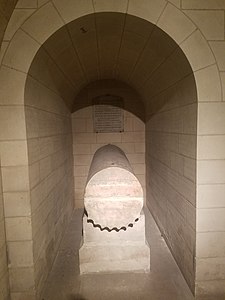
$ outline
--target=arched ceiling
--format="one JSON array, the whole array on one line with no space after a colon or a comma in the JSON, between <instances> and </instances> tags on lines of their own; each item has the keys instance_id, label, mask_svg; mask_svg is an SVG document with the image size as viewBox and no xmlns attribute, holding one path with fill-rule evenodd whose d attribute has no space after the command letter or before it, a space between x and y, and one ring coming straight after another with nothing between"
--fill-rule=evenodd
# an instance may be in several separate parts
<instances>
[{"instance_id":1,"label":"arched ceiling","mask_svg":"<svg viewBox=\"0 0 225 300\"><path fill-rule=\"evenodd\" d=\"M151 107L152 110L157 109L157 105L149 105L157 95L183 78L188 76L192 76L192 70L183 52L174 41L163 31L156 26L140 18L120 13L97 13L84 16L64 26L51 36L43 45L38 52L29 71L29 74L51 88L57 90L66 101L71 110L74 106L74 100L77 94L86 86L92 82L99 80L108 79L119 80L129 85L139 93L144 103L145 107Z\"/></svg>"},{"instance_id":2,"label":"arched ceiling","mask_svg":"<svg viewBox=\"0 0 225 300\"><path fill-rule=\"evenodd\" d=\"M1 45L4 34L10 18L18 0L0 0L0 45Z\"/></svg>"}]
</instances>

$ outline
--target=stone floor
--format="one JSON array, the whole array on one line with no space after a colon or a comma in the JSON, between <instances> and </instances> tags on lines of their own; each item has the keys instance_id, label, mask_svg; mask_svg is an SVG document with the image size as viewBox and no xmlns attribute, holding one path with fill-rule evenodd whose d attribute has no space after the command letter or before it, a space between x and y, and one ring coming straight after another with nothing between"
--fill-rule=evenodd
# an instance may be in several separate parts
<instances>
[{"instance_id":1,"label":"stone floor","mask_svg":"<svg viewBox=\"0 0 225 300\"><path fill-rule=\"evenodd\" d=\"M157 227L153 219L148 211L146 213L146 223L148 230L146 234L148 242L150 240L151 254L151 271L149 274L139 273L103 274L79 275L79 259L78 252L81 239L82 221L82 210L76 210L72 219L66 231L52 270L46 283L46 288L42 300L129 300L193 300L194 298L179 270L164 241L161 236Z\"/></svg>"}]
</instances>

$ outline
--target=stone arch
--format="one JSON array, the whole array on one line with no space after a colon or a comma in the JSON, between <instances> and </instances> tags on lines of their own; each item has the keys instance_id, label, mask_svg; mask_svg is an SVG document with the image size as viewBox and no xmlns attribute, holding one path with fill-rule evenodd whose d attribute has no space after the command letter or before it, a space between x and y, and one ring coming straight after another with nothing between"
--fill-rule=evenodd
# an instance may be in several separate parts
<instances>
[{"instance_id":1,"label":"stone arch","mask_svg":"<svg viewBox=\"0 0 225 300\"><path fill-rule=\"evenodd\" d=\"M157 1L157 3L153 1L143 1L140 5L133 0L129 1L125 0L115 4L112 0L106 4L102 1L95 1L93 6L92 1L81 2L68 0L63 4L59 1L54 1L49 1L34 12L17 31L10 42L3 59L3 66L10 68L11 72L4 70L10 78L19 77L21 82L22 74L13 74L12 69L26 74L36 53L43 43L57 30L64 25L82 16L92 13L105 11L127 13L141 18L155 24L169 35L181 48L189 61L195 75L198 94L200 98L206 93L202 84L201 75L203 69L210 74L213 74L219 78L218 70L213 65L217 63L207 42L204 37L191 20L182 12L172 4L164 0ZM210 92L218 95L219 91L214 89ZM23 83L17 87L23 92ZM10 95L10 89L5 92ZM220 86L216 87L221 90ZM7 78L5 73L3 76ZM12 103L15 101L12 98Z\"/></svg>"},{"instance_id":2,"label":"stone arch","mask_svg":"<svg viewBox=\"0 0 225 300\"><path fill-rule=\"evenodd\" d=\"M166 32L179 46L183 51L187 58L192 68L196 81L198 96L198 101L205 100L206 94L205 87L202 78L203 74L213 74L219 78L218 71L216 65L215 59L207 42L201 33L189 19L180 10L170 3L163 0L157 1L142 1L141 4L134 0L117 2L113 1L109 1L105 2L100 0L95 1L93 6L92 1L78 1L68 0L63 3L59 0L53 0L40 7L17 31L10 42L3 59L0 77L0 82L3 87L2 93L5 106L2 110L5 117L4 123L7 130L1 133L1 140L5 140L12 141L12 147L19 147L15 139L19 139L23 143L25 148L27 139L26 126L24 115L24 93L28 70L37 52L45 41L57 30L73 20L86 15L97 12L118 12L130 14L146 20L154 24ZM26 183L19 187L19 189L28 191L29 182L28 161L26 157L18 157L22 165L20 172L26 179ZM218 97L221 88L219 84L216 89L211 89L211 84L209 79L209 89L211 98ZM11 89L11 84L15 85L16 89ZM27 216L27 221L30 222L30 216ZM11 175L15 175L18 169Z\"/></svg>"}]
</instances>

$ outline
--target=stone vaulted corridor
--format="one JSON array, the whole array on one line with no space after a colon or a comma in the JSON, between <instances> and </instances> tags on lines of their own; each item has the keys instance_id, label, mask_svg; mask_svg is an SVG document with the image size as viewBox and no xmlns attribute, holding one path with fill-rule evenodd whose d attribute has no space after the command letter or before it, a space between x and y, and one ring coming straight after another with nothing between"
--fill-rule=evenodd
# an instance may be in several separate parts
<instances>
[{"instance_id":1,"label":"stone vaulted corridor","mask_svg":"<svg viewBox=\"0 0 225 300\"><path fill-rule=\"evenodd\" d=\"M1 43L0 66L0 300L76 299L158 299L224 299L225 295L225 70L225 0L14 0L10 1L0 0L0 37ZM129 161L133 175L140 182L147 219L145 228L151 254L150 274L144 273L79 275L77 260L81 233L81 215L84 208L85 187L91 162L95 151L108 144L119 147Z\"/></svg>"}]
</instances>

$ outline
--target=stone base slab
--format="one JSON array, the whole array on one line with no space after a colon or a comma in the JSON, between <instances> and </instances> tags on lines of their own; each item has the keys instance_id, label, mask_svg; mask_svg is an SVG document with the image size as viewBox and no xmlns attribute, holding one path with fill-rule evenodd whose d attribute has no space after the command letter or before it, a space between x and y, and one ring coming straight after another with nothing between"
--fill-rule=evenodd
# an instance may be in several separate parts
<instances>
[{"instance_id":1,"label":"stone base slab","mask_svg":"<svg viewBox=\"0 0 225 300\"><path fill-rule=\"evenodd\" d=\"M87 223L87 217L84 215L83 222L83 243L79 251L80 269L81 274L89 273L108 272L149 272L150 268L150 250L145 239L145 217L143 211L140 218L132 227L128 227L126 231L122 230L118 232L114 231L109 232L106 230L101 231L99 228L95 228L91 223Z\"/></svg>"}]
</instances>

